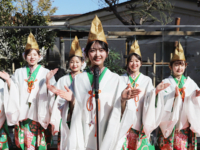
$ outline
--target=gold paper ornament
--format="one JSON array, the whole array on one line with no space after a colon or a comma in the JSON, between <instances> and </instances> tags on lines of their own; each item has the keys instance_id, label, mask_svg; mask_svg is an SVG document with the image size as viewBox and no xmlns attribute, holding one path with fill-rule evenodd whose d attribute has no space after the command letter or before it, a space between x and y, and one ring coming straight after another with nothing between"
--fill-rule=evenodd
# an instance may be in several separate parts
<instances>
[{"instance_id":1,"label":"gold paper ornament","mask_svg":"<svg viewBox=\"0 0 200 150\"><path fill-rule=\"evenodd\" d=\"M81 48L79 44L79 41L76 35L73 41L72 40L71 48L69 53L69 57L74 56L76 56L83 57Z\"/></svg>"},{"instance_id":2,"label":"gold paper ornament","mask_svg":"<svg viewBox=\"0 0 200 150\"><path fill-rule=\"evenodd\" d=\"M171 60L171 62L180 60L185 61L186 61L183 48L180 42L179 43L174 52L173 56Z\"/></svg>"},{"instance_id":3,"label":"gold paper ornament","mask_svg":"<svg viewBox=\"0 0 200 150\"><path fill-rule=\"evenodd\" d=\"M141 58L142 56L141 55L140 48L138 44L138 42L136 39L135 41L131 46L131 48L129 52L129 55L133 53L135 53L139 55Z\"/></svg>"},{"instance_id":4,"label":"gold paper ornament","mask_svg":"<svg viewBox=\"0 0 200 150\"><path fill-rule=\"evenodd\" d=\"M97 16L96 14L91 24L90 32L89 32L87 44L96 40L102 41L106 43L107 44L108 44L104 33L103 27L101 22Z\"/></svg>"},{"instance_id":5,"label":"gold paper ornament","mask_svg":"<svg viewBox=\"0 0 200 150\"><path fill-rule=\"evenodd\" d=\"M37 42L33 34L31 32L28 37L27 42L25 49L25 52L27 50L34 49L38 51L39 51L39 47Z\"/></svg>"}]
</instances>

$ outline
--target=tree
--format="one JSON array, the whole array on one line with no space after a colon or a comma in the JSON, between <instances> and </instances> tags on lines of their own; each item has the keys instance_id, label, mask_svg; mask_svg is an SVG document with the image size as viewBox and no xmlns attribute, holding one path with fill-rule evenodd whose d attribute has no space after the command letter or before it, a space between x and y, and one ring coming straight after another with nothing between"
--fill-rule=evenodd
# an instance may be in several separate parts
<instances>
[{"instance_id":1,"label":"tree","mask_svg":"<svg viewBox=\"0 0 200 150\"><path fill-rule=\"evenodd\" d=\"M5 29L2 33L0 47L0 55L1 55L8 58L4 60L1 60L0 64L4 63L3 68L5 70L11 73L12 63L15 63L15 67L17 68L22 66L25 65L25 61L23 59L22 54L24 51L27 40L28 35L32 32L34 34L39 46L41 54L44 56L46 53L46 51L52 48L54 44L54 40L56 35L56 33L46 28L32 29L31 30L31 26L47 26L49 21L49 16L53 13L55 12L56 8L51 8L50 1L50 0L40 0L38 1L38 5L36 7L36 1L34 0L17 0L17 2L13 3L14 7L13 6L14 9L9 13L13 14L12 18L7 20L9 21L11 20L10 26L30 26L30 28L22 29ZM41 4L42 1L44 2L45 1L45 4ZM3 25L7 25L5 24L3 23ZM45 63L44 61L43 64Z\"/></svg>"},{"instance_id":2,"label":"tree","mask_svg":"<svg viewBox=\"0 0 200 150\"><path fill-rule=\"evenodd\" d=\"M116 17L125 25L141 25L147 22L158 22L162 25L168 24L173 21L173 18L171 16L173 8L173 5L167 0L130 0L130 3L126 5L126 7L129 11L131 13L131 17L130 18L126 17L128 16L124 17L119 13L117 7L118 9L119 0L99 0L99 5L102 7L108 6L109 9L108 10L113 12Z\"/></svg>"}]
</instances>

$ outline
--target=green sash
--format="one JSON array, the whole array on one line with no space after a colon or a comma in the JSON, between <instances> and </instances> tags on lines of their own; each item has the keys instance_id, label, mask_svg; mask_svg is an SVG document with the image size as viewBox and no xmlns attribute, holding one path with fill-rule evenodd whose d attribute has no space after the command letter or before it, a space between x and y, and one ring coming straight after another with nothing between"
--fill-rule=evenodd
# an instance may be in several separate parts
<instances>
[{"instance_id":1,"label":"green sash","mask_svg":"<svg viewBox=\"0 0 200 150\"><path fill-rule=\"evenodd\" d=\"M69 74L70 80L70 85L73 81L73 79L71 73Z\"/></svg>"},{"instance_id":2,"label":"green sash","mask_svg":"<svg viewBox=\"0 0 200 150\"><path fill-rule=\"evenodd\" d=\"M129 74L129 79L132 86L133 87L135 87L135 85L141 73L138 73L140 74L136 77L135 81Z\"/></svg>"},{"instance_id":3,"label":"green sash","mask_svg":"<svg viewBox=\"0 0 200 150\"><path fill-rule=\"evenodd\" d=\"M31 76L29 79L30 72L30 68L27 66L26 65L27 74L28 79L29 77L28 81L28 82L33 81L35 81L35 79L41 66L42 65L38 65L37 67L31 75Z\"/></svg>"},{"instance_id":4,"label":"green sash","mask_svg":"<svg viewBox=\"0 0 200 150\"><path fill-rule=\"evenodd\" d=\"M187 79L183 74L181 77L181 80L179 81L173 76L174 79L177 84L179 89L183 88L186 78Z\"/></svg>"},{"instance_id":5,"label":"green sash","mask_svg":"<svg viewBox=\"0 0 200 150\"><path fill-rule=\"evenodd\" d=\"M94 76L92 72L91 72L89 68L86 70L89 80L90 80L91 87L93 83L93 78ZM103 77L107 70L107 68L106 66L101 74L100 73L99 79L99 83L100 83Z\"/></svg>"},{"instance_id":6,"label":"green sash","mask_svg":"<svg viewBox=\"0 0 200 150\"><path fill-rule=\"evenodd\" d=\"M29 77L30 75L30 69L27 65L26 67L28 80L27 82L28 86L28 89L27 89L31 94L32 87L34 84L34 82L38 73L41 66L42 65L38 65L36 69L35 69L31 75L31 77ZM31 104L32 103L28 103L30 109Z\"/></svg>"}]
</instances>

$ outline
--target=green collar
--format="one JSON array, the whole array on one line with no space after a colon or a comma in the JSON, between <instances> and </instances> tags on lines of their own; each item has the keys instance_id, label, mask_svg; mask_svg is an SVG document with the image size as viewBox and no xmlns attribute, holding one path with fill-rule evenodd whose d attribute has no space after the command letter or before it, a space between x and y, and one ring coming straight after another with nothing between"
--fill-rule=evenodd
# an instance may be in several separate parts
<instances>
[{"instance_id":1,"label":"green collar","mask_svg":"<svg viewBox=\"0 0 200 150\"><path fill-rule=\"evenodd\" d=\"M133 87L135 87L135 85L141 73L138 73L140 74L136 77L135 81L129 74L129 79L132 86Z\"/></svg>"},{"instance_id":2,"label":"green collar","mask_svg":"<svg viewBox=\"0 0 200 150\"><path fill-rule=\"evenodd\" d=\"M93 76L94 76L90 69L88 68L86 71L89 79L90 81L91 87L93 83ZM99 83L100 83L108 68L106 66L101 74L100 73L99 79Z\"/></svg>"}]
</instances>

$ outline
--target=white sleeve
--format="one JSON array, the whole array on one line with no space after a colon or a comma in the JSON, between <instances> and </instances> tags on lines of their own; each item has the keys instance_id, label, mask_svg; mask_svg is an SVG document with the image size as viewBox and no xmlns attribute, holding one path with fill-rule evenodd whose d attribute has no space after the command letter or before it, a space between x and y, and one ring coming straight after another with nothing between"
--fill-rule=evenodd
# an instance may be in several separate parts
<instances>
[{"instance_id":1,"label":"white sleeve","mask_svg":"<svg viewBox=\"0 0 200 150\"><path fill-rule=\"evenodd\" d=\"M15 73L11 79L10 88L9 92L6 93L5 95L8 99L4 101L5 107L5 111L7 119L8 126L9 125L14 125L18 124L19 120L20 112L20 108L19 103L20 105L19 92L20 92L19 87L20 86L18 80L19 74L17 69ZM7 88L7 82L5 86L5 91L8 91Z\"/></svg>"},{"instance_id":2,"label":"white sleeve","mask_svg":"<svg viewBox=\"0 0 200 150\"><path fill-rule=\"evenodd\" d=\"M185 104L186 110L185 108L187 116L187 117L190 124L191 125L190 128L194 133L196 133L200 134L200 118L199 120L200 112L200 96L196 97L196 91L197 90L199 90L198 86L196 85L196 90L195 90L194 91L190 96L186 97L185 102L183 102L187 104Z\"/></svg>"}]
</instances>

